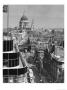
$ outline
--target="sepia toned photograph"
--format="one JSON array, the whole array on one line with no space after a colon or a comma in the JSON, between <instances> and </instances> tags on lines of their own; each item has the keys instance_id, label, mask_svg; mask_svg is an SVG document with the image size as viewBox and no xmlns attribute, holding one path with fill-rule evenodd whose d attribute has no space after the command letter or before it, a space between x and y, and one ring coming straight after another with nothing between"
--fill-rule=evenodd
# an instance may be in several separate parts
<instances>
[{"instance_id":1,"label":"sepia toned photograph","mask_svg":"<svg viewBox=\"0 0 67 90\"><path fill-rule=\"evenodd\" d=\"M64 5L3 5L3 35L3 70L3 75L2 80L3 78L3 83L64 83L64 69L65 71L64 64Z\"/></svg>"}]
</instances>

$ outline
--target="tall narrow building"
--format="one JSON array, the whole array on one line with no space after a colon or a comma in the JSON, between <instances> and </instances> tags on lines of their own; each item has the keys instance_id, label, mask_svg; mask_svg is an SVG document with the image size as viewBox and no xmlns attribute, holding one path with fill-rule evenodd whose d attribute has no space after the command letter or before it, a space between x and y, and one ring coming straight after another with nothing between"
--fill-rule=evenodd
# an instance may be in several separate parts
<instances>
[{"instance_id":1,"label":"tall narrow building","mask_svg":"<svg viewBox=\"0 0 67 90\"><path fill-rule=\"evenodd\" d=\"M3 39L3 82L6 83L11 83L15 82L13 83L23 82L27 82L27 68L24 63L21 62L20 54L18 50L17 49L17 45L15 45L14 46L13 41L11 37L12 36L4 36Z\"/></svg>"}]
</instances>

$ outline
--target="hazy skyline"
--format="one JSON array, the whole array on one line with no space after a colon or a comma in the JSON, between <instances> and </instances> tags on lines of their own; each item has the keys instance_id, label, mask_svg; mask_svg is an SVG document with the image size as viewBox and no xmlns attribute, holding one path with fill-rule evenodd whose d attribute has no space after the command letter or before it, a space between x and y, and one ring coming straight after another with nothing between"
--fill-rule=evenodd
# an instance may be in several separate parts
<instances>
[{"instance_id":1,"label":"hazy skyline","mask_svg":"<svg viewBox=\"0 0 67 90\"><path fill-rule=\"evenodd\" d=\"M24 11L25 11L25 14L31 21L33 18L34 22L35 27L36 26L50 28L63 28L64 26L64 5L9 5L9 27L11 27L11 28L19 25L19 21L21 17L22 16ZM7 15L5 12L3 15L3 27L6 28L7 24Z\"/></svg>"}]
</instances>

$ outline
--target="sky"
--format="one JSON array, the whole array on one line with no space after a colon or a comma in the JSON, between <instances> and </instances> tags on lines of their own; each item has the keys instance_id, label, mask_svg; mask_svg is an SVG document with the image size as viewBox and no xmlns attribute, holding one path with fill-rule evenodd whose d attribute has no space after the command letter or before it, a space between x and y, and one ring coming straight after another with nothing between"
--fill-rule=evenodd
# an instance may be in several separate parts
<instances>
[{"instance_id":1,"label":"sky","mask_svg":"<svg viewBox=\"0 0 67 90\"><path fill-rule=\"evenodd\" d=\"M12 28L18 26L19 26L19 21L23 14L23 13L27 16L29 20L32 20L33 18L34 25L35 27L39 27L52 28L63 28L64 26L64 5L9 5L9 27ZM7 26L7 13L3 13L3 27L6 28Z\"/></svg>"}]
</instances>

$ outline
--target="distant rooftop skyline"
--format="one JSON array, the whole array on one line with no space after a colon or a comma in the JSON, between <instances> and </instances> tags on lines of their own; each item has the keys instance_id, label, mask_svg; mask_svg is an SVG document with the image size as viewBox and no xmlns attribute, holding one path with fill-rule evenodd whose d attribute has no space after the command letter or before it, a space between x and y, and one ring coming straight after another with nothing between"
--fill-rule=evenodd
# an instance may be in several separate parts
<instances>
[{"instance_id":1,"label":"distant rooftop skyline","mask_svg":"<svg viewBox=\"0 0 67 90\"><path fill-rule=\"evenodd\" d=\"M19 21L23 14L24 11L25 13L25 14L31 21L33 19L35 27L39 27L52 28L63 28L64 26L64 5L9 5L9 27L12 28L18 26L19 26ZM6 28L7 26L7 15L5 12L3 15L3 27Z\"/></svg>"}]
</instances>

